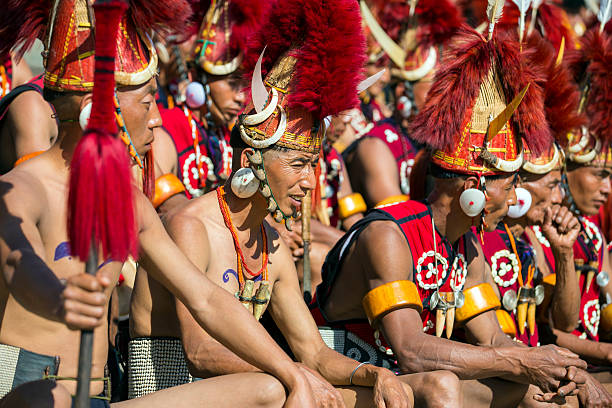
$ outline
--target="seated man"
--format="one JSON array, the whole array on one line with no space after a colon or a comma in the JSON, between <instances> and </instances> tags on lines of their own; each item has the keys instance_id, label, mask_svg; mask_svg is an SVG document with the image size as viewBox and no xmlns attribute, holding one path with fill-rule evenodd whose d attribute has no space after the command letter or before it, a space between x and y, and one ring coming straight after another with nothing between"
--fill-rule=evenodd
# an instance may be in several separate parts
<instances>
[{"instance_id":1,"label":"seated man","mask_svg":"<svg viewBox=\"0 0 612 408\"><path fill-rule=\"evenodd\" d=\"M108 143L119 143L118 159L127 160L122 143L110 134L89 133L83 139L83 132L76 119L80 116L88 121L86 106L93 102L92 127L106 129L115 127L115 111L124 136L139 157L149 150L153 139L152 129L162 124L155 102L155 56L137 34L168 24L175 26L185 23L187 6L184 2L148 3L148 7L169 7L152 16L173 15L176 21L155 21L152 17L141 19L139 29L133 24L135 9L121 19L124 2L94 4L96 27L85 0L60 0L49 33L49 57L46 62L45 88L60 118L61 143L0 177L0 269L3 277L0 281L0 366L3 372L0 382L0 397L22 384L5 402L24 395L46 397L44 406L53 405L54 391L42 394L37 392L49 384L31 381L45 379L57 380L56 392L74 394L76 388L77 356L80 334L75 329L92 329L94 338L90 393L92 406L106 406L104 370L108 350L106 318L110 293L117 280L122 263L107 255L108 236L101 252L97 276L83 274L84 263L75 257L75 245L69 245L66 206L69 196L69 177L76 177L79 166L69 167L75 151L83 153L83 142L97 136L104 146L101 157L109 157ZM235 389L237 381L255 380L261 387L270 389L270 400L258 394L259 402L266 406L280 406L284 397L279 381L290 391L286 402L293 406L312 406L311 390L301 371L234 299L198 272L167 235L147 197L124 181L135 195L133 202L122 203L129 209L136 207L133 236L137 237L142 260L187 305L199 323L251 363L276 377L260 374L246 378L221 378L214 384L195 385L173 394L172 399L181 398L188 404L200 404L203 398L198 390L211 392L211 400L225 399L228 406L246 405L251 398L245 394L227 395L226 389ZM94 45L92 41L81 43L78 39L91 38L96 29L96 89L91 93L94 80ZM117 79L117 111L113 106L114 75ZM252 344L243 341L252 334L259 340ZM74 20L81 22L78 29L69 22ZM77 71L81 76L79 81L72 81ZM160 397L167 401L171 398L167 392ZM104 185L94 185L90 191L101 189ZM111 200L129 199L111 195ZM43 406L40 401L33 401L32 406ZM120 56L115 66L114 53ZM111 172L116 170L106 168L101 171ZM88 161L89 166L101 165ZM58 50L68 50L66 56ZM230 318L220 317L229 312Z\"/></svg>"},{"instance_id":2,"label":"seated man","mask_svg":"<svg viewBox=\"0 0 612 408\"><path fill-rule=\"evenodd\" d=\"M544 120L541 90L535 83L527 84L533 74L525 64L506 65L502 71L497 62L481 65L483 61L501 61L497 53L504 52L506 57L519 62L518 44L500 34L494 34L495 47L489 47L481 35L467 27L450 46L424 109L415 119L413 136L417 141L430 144L432 151L431 173L434 179L434 189L425 202L407 201L374 210L354 226L329 254L324 267L323 283L317 288L315 314L334 336L353 340L349 346L338 342L335 348L349 354L352 344L361 344L363 360L370 354L383 364L396 364L397 369L404 373L448 369L464 380L473 380L463 390L467 402L489 406L494 399L496 406L538 405L538 401L550 400L554 394L565 396L577 385L569 379L581 380L585 364L574 354L558 347L532 348L520 347L501 332L494 311L500 304L488 282L486 264L477 236L469 232L473 224L480 231L491 230L505 217L509 206L516 203L514 188L516 173L522 163L521 133L531 150L553 142L549 133L526 121L525 112ZM469 345L450 338L456 321L464 327ZM464 100L449 93L449 89L464 92L472 98ZM439 338L444 331L449 339Z\"/></svg>"},{"instance_id":3,"label":"seated man","mask_svg":"<svg viewBox=\"0 0 612 408\"><path fill-rule=\"evenodd\" d=\"M253 93L253 102L249 104L232 133L231 144L234 151L234 171L230 182L215 191L195 199L169 215L167 227L177 243L198 266L200 271L238 298L257 320L268 309L312 383L318 403L324 407L327 400L339 405L340 394L329 383L343 388L343 397L349 407L357 404L375 405L385 400L388 405L412 406L410 388L389 370L356 362L329 349L322 340L302 298L291 254L265 219L270 212L275 221L291 229L292 217L300 208L303 197L314 188L314 172L324 131L324 117L357 104L356 87L364 50L349 45L360 43L359 26L352 24L358 17L358 8L351 0L336 0L321 7L321 2L294 0L275 4L253 41L261 48L246 51L246 72L252 72L252 89L264 89L269 95ZM206 377L258 370L214 340L189 317L180 299L170 304L162 302L163 298L141 289L153 283L139 270L132 305L132 318L135 338L132 342L156 342L159 335L181 337L190 372L194 377ZM442 374L449 386L445 401L460 404L458 382L453 375ZM344 98L328 99L308 87L315 80L321 89L333 89ZM254 66L266 44L262 67L267 74L265 83ZM437 381L435 375L412 377L424 387ZM316 70L305 70L311 60L321 61ZM296 27L294 23L302 13L309 16ZM333 66L348 68L351 75L343 74ZM373 388L373 393L363 389L350 388L355 385ZM271 47L273 38L283 38L282 42ZM321 10L322 16L312 15L311 9ZM170 327L177 319L179 327ZM287 54L291 46L296 53Z\"/></svg>"},{"instance_id":4,"label":"seated man","mask_svg":"<svg viewBox=\"0 0 612 408\"><path fill-rule=\"evenodd\" d=\"M443 0L421 0L414 11L408 2L386 2L378 14L385 28L381 27L370 11L365 1L361 1L364 20L373 35L392 61L391 74L393 78L391 86L394 102L391 116L375 124L374 128L347 148L343 153L354 191L359 192L364 198L368 208L389 202L395 202L408 199L410 192L409 178L416 155L420 147L411 142L408 127L415 114L422 108L438 63L438 49L445 44L461 25L461 19L459 11L452 1ZM392 38L379 38L386 32L393 33ZM403 51L403 55L398 55L397 49Z\"/></svg>"}]
</instances>

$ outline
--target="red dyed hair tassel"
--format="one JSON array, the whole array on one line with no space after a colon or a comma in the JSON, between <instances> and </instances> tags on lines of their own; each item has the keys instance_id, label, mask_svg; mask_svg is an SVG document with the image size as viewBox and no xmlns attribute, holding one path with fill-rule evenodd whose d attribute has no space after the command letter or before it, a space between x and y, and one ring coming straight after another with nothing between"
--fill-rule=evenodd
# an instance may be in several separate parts
<instances>
[{"instance_id":1,"label":"red dyed hair tassel","mask_svg":"<svg viewBox=\"0 0 612 408\"><path fill-rule=\"evenodd\" d=\"M117 129L114 117L113 97L115 84L114 73L116 50L116 39L120 20L127 7L123 1L115 0L106 1L97 0L94 5L96 24L96 49L92 112L88 126L74 153L71 164L70 185L68 208L68 231L72 255L84 261L88 258L92 244L101 249L105 260L111 259L122 262L130 255L136 255L138 250L137 234L133 204L131 175L129 158L124 145L117 137Z\"/></svg>"}]
</instances>

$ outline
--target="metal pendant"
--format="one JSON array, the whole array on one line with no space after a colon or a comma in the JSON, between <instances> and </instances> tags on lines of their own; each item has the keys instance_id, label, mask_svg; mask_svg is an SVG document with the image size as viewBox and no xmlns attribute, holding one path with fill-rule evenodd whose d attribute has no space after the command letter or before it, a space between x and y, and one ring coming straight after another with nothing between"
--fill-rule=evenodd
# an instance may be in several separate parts
<instances>
[{"instance_id":1,"label":"metal pendant","mask_svg":"<svg viewBox=\"0 0 612 408\"><path fill-rule=\"evenodd\" d=\"M598 273L596 279L597 284L599 287L603 287L607 286L610 280L609 274L607 272L603 271L602 271Z\"/></svg>"},{"instance_id":2,"label":"metal pendant","mask_svg":"<svg viewBox=\"0 0 612 408\"><path fill-rule=\"evenodd\" d=\"M509 289L511 290L506 291L502 299L502 303L504 307L507 311L512 311L516 308L518 301L517 293L513 289Z\"/></svg>"},{"instance_id":3,"label":"metal pendant","mask_svg":"<svg viewBox=\"0 0 612 408\"><path fill-rule=\"evenodd\" d=\"M465 301L465 297L462 291L456 291L455 294L455 308L460 308L464 305Z\"/></svg>"},{"instance_id":4,"label":"metal pendant","mask_svg":"<svg viewBox=\"0 0 612 408\"><path fill-rule=\"evenodd\" d=\"M539 306L543 302L545 295L545 291L543 285L540 284L535 287L535 304Z\"/></svg>"},{"instance_id":5,"label":"metal pendant","mask_svg":"<svg viewBox=\"0 0 612 408\"><path fill-rule=\"evenodd\" d=\"M435 310L437 305L439 301L439 296L437 292L437 291L430 296L429 303L429 309L433 311L434 310Z\"/></svg>"}]
</instances>

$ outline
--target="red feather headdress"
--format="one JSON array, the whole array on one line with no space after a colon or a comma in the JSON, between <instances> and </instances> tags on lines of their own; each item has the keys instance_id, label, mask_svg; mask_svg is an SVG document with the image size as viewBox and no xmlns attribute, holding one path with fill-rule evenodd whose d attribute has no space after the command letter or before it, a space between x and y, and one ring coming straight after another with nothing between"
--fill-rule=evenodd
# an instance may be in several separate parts
<instances>
[{"instance_id":1,"label":"red feather headdress","mask_svg":"<svg viewBox=\"0 0 612 408\"><path fill-rule=\"evenodd\" d=\"M261 52L265 49L261 66L266 79L266 85L270 86L272 94L278 94L278 109L264 121L254 126L248 126L248 115L241 115L239 123L247 138L270 140L282 122L283 111L286 115L286 130L276 144L295 149L318 152L325 127L322 122L324 118L358 105L357 88L365 61L365 43L361 29L358 3L353 0L286 0L273 3L260 30L253 37L245 54L244 65L247 75L250 80ZM243 112L250 113L255 109L252 101Z\"/></svg>"},{"instance_id":2,"label":"red feather headdress","mask_svg":"<svg viewBox=\"0 0 612 408\"><path fill-rule=\"evenodd\" d=\"M552 139L543 108L543 91L539 83L542 79L528 65L520 51L518 42L513 40L507 33L497 32L489 42L480 34L468 27L464 27L448 46L441 67L429 92L425 107L417 116L411 126L413 139L434 148L433 161L448 170L474 174L498 173L502 170L484 161L481 153L485 146L484 135L488 128L487 119L482 117L489 113L494 117L529 85L528 90L509 121L488 143L489 150L498 160L512 162L512 166L501 166L507 169L516 167L519 162L521 137L532 152L539 154L551 147ZM496 99L497 107L493 108Z\"/></svg>"}]
</instances>

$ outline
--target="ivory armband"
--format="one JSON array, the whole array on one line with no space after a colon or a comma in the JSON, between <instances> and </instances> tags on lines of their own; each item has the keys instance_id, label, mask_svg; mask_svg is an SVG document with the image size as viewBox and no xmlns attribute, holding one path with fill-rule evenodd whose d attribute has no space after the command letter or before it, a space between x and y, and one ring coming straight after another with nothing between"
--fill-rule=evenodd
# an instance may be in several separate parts
<instances>
[{"instance_id":1,"label":"ivory armband","mask_svg":"<svg viewBox=\"0 0 612 408\"><path fill-rule=\"evenodd\" d=\"M496 310L496 315L500 326L503 332L508 335L515 337L516 335L516 329L515 324L511 315L506 311L502 309Z\"/></svg>"},{"instance_id":2,"label":"ivory armband","mask_svg":"<svg viewBox=\"0 0 612 408\"><path fill-rule=\"evenodd\" d=\"M398 195L390 196L384 199L376 204L375 207L387 206L388 205L395 204L401 202L407 201L411 198L407 195L405 195L401 194L403 195Z\"/></svg>"},{"instance_id":3,"label":"ivory armband","mask_svg":"<svg viewBox=\"0 0 612 408\"><path fill-rule=\"evenodd\" d=\"M168 173L158 178L155 182L155 192L154 197L152 201L155 208L157 208L167 200L174 195L185 191L185 187L177 177L173 173Z\"/></svg>"},{"instance_id":4,"label":"ivory armband","mask_svg":"<svg viewBox=\"0 0 612 408\"><path fill-rule=\"evenodd\" d=\"M482 283L463 291L465 299L464 305L456 310L456 319L460 324L486 311L500 308L501 304L492 287L487 283Z\"/></svg>"},{"instance_id":5,"label":"ivory armband","mask_svg":"<svg viewBox=\"0 0 612 408\"><path fill-rule=\"evenodd\" d=\"M407 280L399 280L384 284L369 291L362 300L362 305L370 323L373 326L379 318L388 313L403 308L412 308L421 313L423 309L422 303L415 284Z\"/></svg>"},{"instance_id":6,"label":"ivory armband","mask_svg":"<svg viewBox=\"0 0 612 408\"><path fill-rule=\"evenodd\" d=\"M361 194L357 193L353 193L340 199L338 202L339 212L340 219L345 219L351 216L356 214L365 212L367 209L365 202Z\"/></svg>"}]
</instances>

